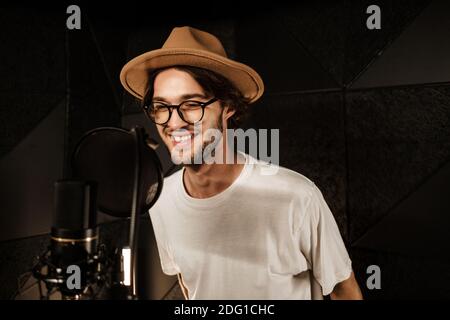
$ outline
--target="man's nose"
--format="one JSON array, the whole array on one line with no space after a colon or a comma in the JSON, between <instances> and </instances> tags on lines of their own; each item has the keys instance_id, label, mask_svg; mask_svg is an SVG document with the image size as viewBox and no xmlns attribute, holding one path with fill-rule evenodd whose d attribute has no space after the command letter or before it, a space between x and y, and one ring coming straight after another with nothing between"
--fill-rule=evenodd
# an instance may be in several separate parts
<instances>
[{"instance_id":1,"label":"man's nose","mask_svg":"<svg viewBox=\"0 0 450 320\"><path fill-rule=\"evenodd\" d=\"M170 129L175 130L182 127L186 126L187 124L179 115L176 109L173 109L172 112L171 116L169 120L166 125L170 128Z\"/></svg>"}]
</instances>

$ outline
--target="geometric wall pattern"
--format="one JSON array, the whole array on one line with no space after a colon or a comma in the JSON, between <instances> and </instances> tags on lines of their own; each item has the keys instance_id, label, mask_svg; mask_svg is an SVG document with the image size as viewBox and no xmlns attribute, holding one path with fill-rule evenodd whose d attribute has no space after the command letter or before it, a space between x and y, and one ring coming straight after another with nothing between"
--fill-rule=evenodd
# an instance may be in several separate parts
<instances>
[{"instance_id":1,"label":"geometric wall pattern","mask_svg":"<svg viewBox=\"0 0 450 320\"><path fill-rule=\"evenodd\" d=\"M89 27L77 34L69 34L58 25L66 22L55 13L9 9L0 13L0 34L20 56L12 55L13 50L0 52L0 71L11 81L0 81L0 158L12 153L63 99L66 109L64 153L66 157L74 143L85 130L106 124L130 126L144 121L138 105L119 85L118 74L123 63L140 53L160 47L173 26L188 24L214 33L222 40L229 55L254 67L262 76L266 85L266 93L251 109L248 128L280 128L280 164L306 175L318 185L333 212L351 254L354 268L365 298L377 299L450 297L450 265L448 233L450 204L447 196L450 178L450 44L449 3L429 0L399 1L376 1L382 12L382 30L367 30L365 10L373 1L340 0L326 3L304 2L300 4L269 6L241 14L220 6L208 15L175 15L145 20L143 13L127 9L126 15L137 19L123 19L120 10L112 11L111 15L93 13L88 15ZM378 264L382 271L381 290L368 290L365 285L367 265ZM21 248L29 239L0 242L0 248ZM31 29L17 22L19 13L26 16ZM179 288L175 287L165 298L180 298ZM21 35L19 45L11 35L12 29ZM439 275L438 279L423 277L431 271ZM67 102L67 84L74 91ZM17 263L23 265L26 259L17 255ZM170 167L162 153L165 168Z\"/></svg>"}]
</instances>

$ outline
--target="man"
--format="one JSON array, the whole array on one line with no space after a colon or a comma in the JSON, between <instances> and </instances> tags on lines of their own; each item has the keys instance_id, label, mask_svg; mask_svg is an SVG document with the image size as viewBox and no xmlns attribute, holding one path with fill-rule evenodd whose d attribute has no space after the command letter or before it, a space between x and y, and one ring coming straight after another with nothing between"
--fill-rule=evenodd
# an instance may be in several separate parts
<instances>
[{"instance_id":1,"label":"man","mask_svg":"<svg viewBox=\"0 0 450 320\"><path fill-rule=\"evenodd\" d=\"M149 119L155 123L162 139L171 153L172 160L183 164L183 169L166 178L161 196L150 211L163 271L169 275L177 275L186 299L320 299L330 294L332 299L362 299L361 293L351 268L351 262L333 217L319 189L308 179L299 173L257 160L249 155L231 149L225 130L237 127L245 114L247 106L261 97L264 87L260 76L251 68L228 58L219 40L211 34L190 27L174 28L161 49L148 52L135 58L125 65L121 73L121 81L127 91L143 101L143 107ZM221 137L212 137L209 132L223 132ZM263 174L271 169L276 168L274 175Z\"/></svg>"}]
</instances>

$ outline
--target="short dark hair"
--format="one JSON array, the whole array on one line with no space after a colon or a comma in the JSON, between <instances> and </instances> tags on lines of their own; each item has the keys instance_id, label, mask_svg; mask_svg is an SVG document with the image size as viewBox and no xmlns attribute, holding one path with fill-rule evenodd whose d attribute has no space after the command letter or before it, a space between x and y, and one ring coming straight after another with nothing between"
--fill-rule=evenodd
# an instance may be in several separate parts
<instances>
[{"instance_id":1,"label":"short dark hair","mask_svg":"<svg viewBox=\"0 0 450 320\"><path fill-rule=\"evenodd\" d=\"M142 106L149 105L153 99L154 89L154 81L157 75L164 70L173 68L187 73L192 76L203 89L205 93L220 100L221 103L230 107L230 108L236 112L228 119L228 127L234 129L240 126L248 115L248 101L236 87L232 83L232 82L223 76L215 72L205 69L197 67L181 65L167 67L156 69L150 71L146 92L142 101Z\"/></svg>"}]
</instances>

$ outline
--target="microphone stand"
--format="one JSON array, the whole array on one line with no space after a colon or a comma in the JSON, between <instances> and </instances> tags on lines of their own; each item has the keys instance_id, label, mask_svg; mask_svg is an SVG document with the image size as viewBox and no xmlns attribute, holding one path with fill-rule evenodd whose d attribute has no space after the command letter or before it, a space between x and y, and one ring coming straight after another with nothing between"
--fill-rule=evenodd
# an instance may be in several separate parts
<instances>
[{"instance_id":1,"label":"microphone stand","mask_svg":"<svg viewBox=\"0 0 450 320\"><path fill-rule=\"evenodd\" d=\"M140 178L141 170L141 144L144 139L143 128L135 127L131 131L135 141L135 157L134 180L133 191L132 206L130 220L129 239L130 255L130 268L129 272L130 276L130 289L131 299L138 299L137 290L137 257L139 234L139 224L140 216L139 199L141 184Z\"/></svg>"}]
</instances>

